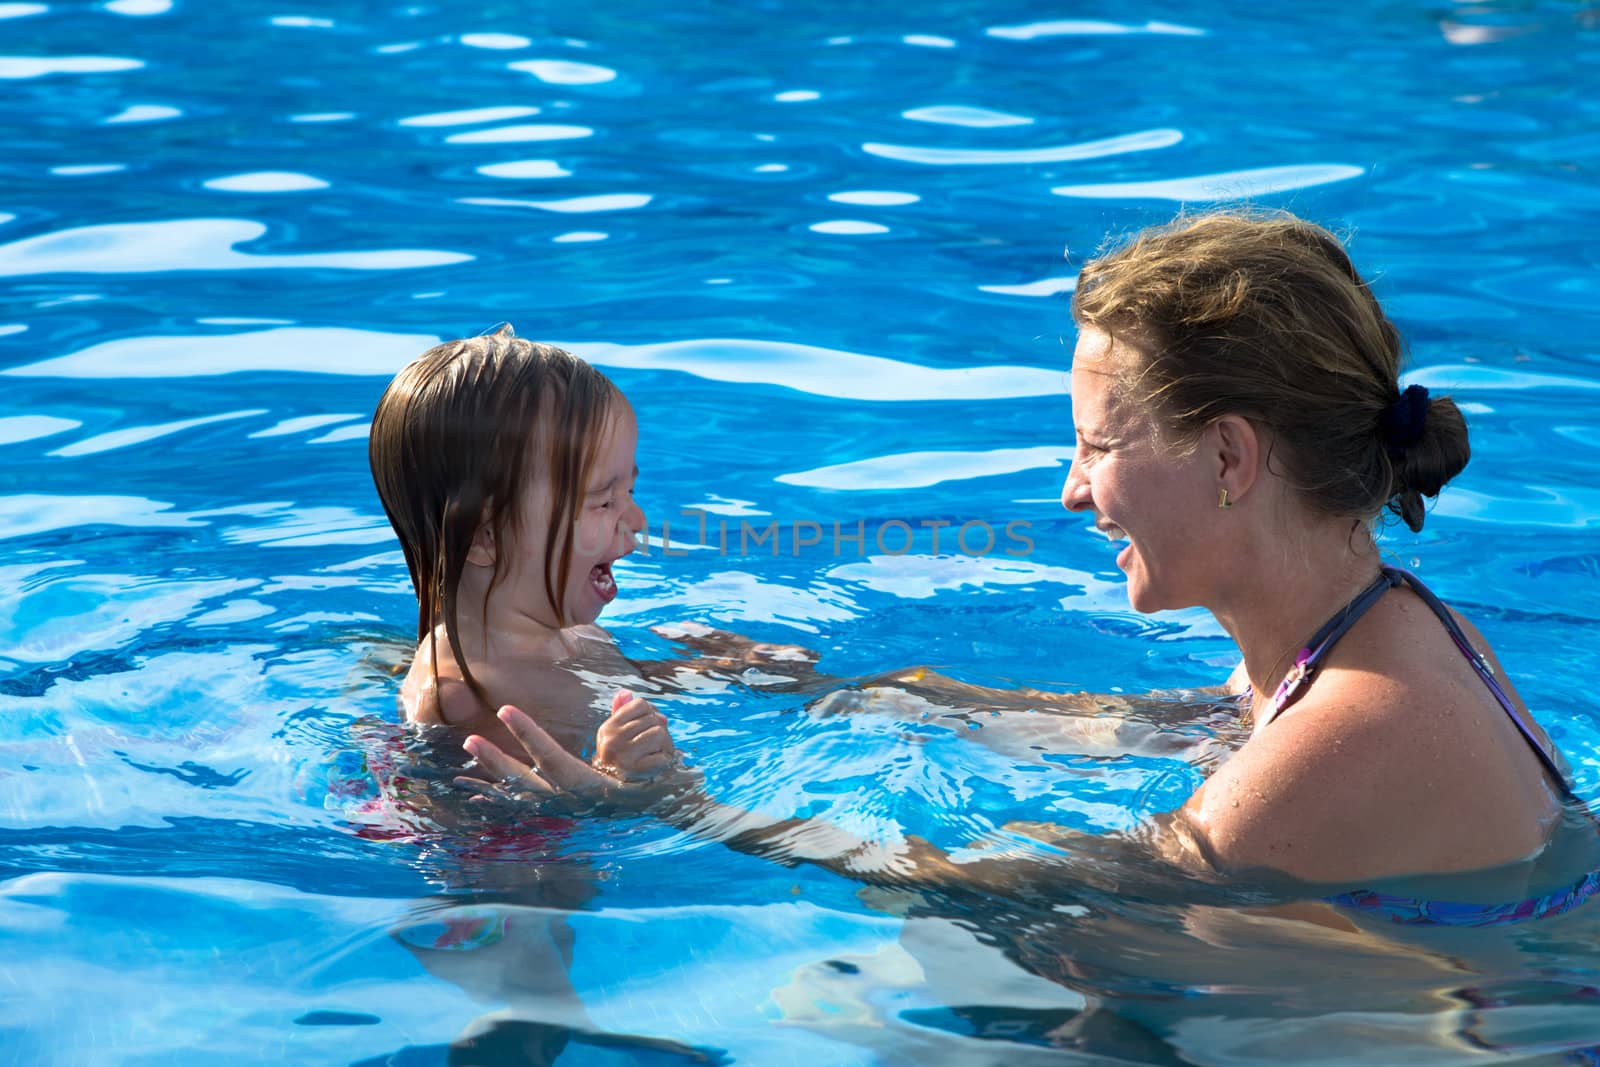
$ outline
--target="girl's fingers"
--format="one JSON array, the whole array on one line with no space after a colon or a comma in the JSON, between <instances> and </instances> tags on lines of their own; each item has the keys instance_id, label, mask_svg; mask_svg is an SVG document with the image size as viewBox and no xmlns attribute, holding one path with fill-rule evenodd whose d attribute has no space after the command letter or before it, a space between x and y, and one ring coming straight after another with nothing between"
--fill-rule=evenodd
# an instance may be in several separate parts
<instances>
[{"instance_id":1,"label":"girl's fingers","mask_svg":"<svg viewBox=\"0 0 1600 1067\"><path fill-rule=\"evenodd\" d=\"M604 724L616 727L662 714L650 701L634 697L625 702L620 702L620 692L619 700L613 702L613 711Z\"/></svg>"},{"instance_id":2,"label":"girl's fingers","mask_svg":"<svg viewBox=\"0 0 1600 1067\"><path fill-rule=\"evenodd\" d=\"M657 726L643 732L630 744L630 749L643 753L656 751L663 752L675 751L675 747L665 727Z\"/></svg>"},{"instance_id":3,"label":"girl's fingers","mask_svg":"<svg viewBox=\"0 0 1600 1067\"><path fill-rule=\"evenodd\" d=\"M649 776L658 772L669 764L670 758L664 753L659 753L633 762L627 770L632 776Z\"/></svg>"},{"instance_id":4,"label":"girl's fingers","mask_svg":"<svg viewBox=\"0 0 1600 1067\"><path fill-rule=\"evenodd\" d=\"M604 765L613 766L624 771L637 767L642 761L666 756L674 750L658 742L648 742L643 746L630 747L627 751L619 753L608 753L596 757Z\"/></svg>"},{"instance_id":5,"label":"girl's fingers","mask_svg":"<svg viewBox=\"0 0 1600 1067\"><path fill-rule=\"evenodd\" d=\"M661 715L652 714L619 724L613 720L609 720L600 728L597 737L601 742L612 745L633 743L639 737L652 730L667 732L665 720Z\"/></svg>"},{"instance_id":6,"label":"girl's fingers","mask_svg":"<svg viewBox=\"0 0 1600 1067\"><path fill-rule=\"evenodd\" d=\"M617 691L613 698L611 706L611 712L614 716L621 707L636 699L633 693L625 687Z\"/></svg>"}]
</instances>

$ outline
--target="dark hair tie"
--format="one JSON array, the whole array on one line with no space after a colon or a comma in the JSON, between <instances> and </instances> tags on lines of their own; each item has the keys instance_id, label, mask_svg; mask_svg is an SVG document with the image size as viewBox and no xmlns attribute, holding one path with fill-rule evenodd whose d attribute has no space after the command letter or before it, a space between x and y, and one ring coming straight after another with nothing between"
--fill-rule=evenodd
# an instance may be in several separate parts
<instances>
[{"instance_id":1,"label":"dark hair tie","mask_svg":"<svg viewBox=\"0 0 1600 1067\"><path fill-rule=\"evenodd\" d=\"M1391 458L1401 458L1409 447L1421 440L1425 433L1429 406L1429 391L1425 386L1414 384L1407 387L1392 404L1385 409L1380 417L1379 429Z\"/></svg>"}]
</instances>

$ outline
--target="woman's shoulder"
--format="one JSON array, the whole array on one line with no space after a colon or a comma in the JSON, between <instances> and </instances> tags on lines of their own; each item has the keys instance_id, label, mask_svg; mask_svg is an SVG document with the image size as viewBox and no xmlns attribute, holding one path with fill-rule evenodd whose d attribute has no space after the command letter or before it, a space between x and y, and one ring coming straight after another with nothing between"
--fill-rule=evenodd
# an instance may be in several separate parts
<instances>
[{"instance_id":1,"label":"woman's shoulder","mask_svg":"<svg viewBox=\"0 0 1600 1067\"><path fill-rule=\"evenodd\" d=\"M1504 862L1538 847L1544 791L1532 788L1521 755L1503 745L1502 725L1486 712L1479 698L1442 664L1419 663L1390 651L1331 660L1301 701L1262 728L1198 791L1185 812L1207 837L1222 864L1234 867L1269 866L1311 881L1337 881L1426 870L1465 869Z\"/></svg>"}]
</instances>

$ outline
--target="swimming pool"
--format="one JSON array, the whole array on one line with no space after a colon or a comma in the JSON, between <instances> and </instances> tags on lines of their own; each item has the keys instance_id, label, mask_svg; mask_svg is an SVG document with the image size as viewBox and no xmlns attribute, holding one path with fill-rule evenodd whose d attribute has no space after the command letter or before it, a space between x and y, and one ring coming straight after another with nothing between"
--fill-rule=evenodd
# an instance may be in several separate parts
<instances>
[{"instance_id":1,"label":"swimming pool","mask_svg":"<svg viewBox=\"0 0 1600 1067\"><path fill-rule=\"evenodd\" d=\"M812 649L841 677L930 662L963 679L1130 692L1216 680L1231 664L1223 635L1198 615L1135 616L1104 541L1055 503L1073 443L1065 396L1071 277L1103 239L1170 216L1182 203L1246 197L1341 227L1414 347L1411 379L1454 391L1473 421L1475 460L1417 537L1391 533L1388 547L1484 629L1573 763L1583 797L1600 798L1599 734L1586 681L1597 675L1600 258L1588 236L1600 218L1600 23L1575 2L1114 7L940 3L907 15L871 5L305 5L0 2L0 745L0 1061L34 1064L561 1062L565 1063L1560 1062L1600 1043L1593 908L1486 939L1381 947L1251 916L1227 902L1177 902L1092 886L1055 906L930 907L690 841L649 821L600 822L484 841L391 840L362 814L360 754L395 716L394 663L414 617L405 571L365 472L365 422L389 374L432 342L505 320L600 363L641 412L640 491L656 542L626 565L608 624L639 655L668 651L650 625L694 621ZM673 727L723 796L773 812L825 814L866 832L908 830L954 845L1021 817L1110 831L1180 802L1197 773L1175 757L1017 759L914 716L806 718L793 697L752 684L676 702ZM474 1026L488 1049L477 1061L447 1047Z\"/></svg>"}]
</instances>

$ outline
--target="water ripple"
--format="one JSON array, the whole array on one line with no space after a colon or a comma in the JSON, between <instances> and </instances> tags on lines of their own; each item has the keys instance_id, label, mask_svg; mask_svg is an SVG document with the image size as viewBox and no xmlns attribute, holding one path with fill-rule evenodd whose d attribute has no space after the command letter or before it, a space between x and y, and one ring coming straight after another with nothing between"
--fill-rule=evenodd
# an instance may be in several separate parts
<instances>
[{"instance_id":1,"label":"water ripple","mask_svg":"<svg viewBox=\"0 0 1600 1067\"><path fill-rule=\"evenodd\" d=\"M162 105L132 105L115 115L103 120L103 125L109 125L163 121L180 117L184 114L179 108Z\"/></svg>"},{"instance_id":2,"label":"water ripple","mask_svg":"<svg viewBox=\"0 0 1600 1067\"><path fill-rule=\"evenodd\" d=\"M433 335L393 334L344 328L289 327L221 336L150 335L103 342L70 354L0 371L3 376L104 379L131 378L186 378L249 371L289 371L389 376L442 339ZM328 357L332 352L340 353L336 367Z\"/></svg>"},{"instance_id":3,"label":"water ripple","mask_svg":"<svg viewBox=\"0 0 1600 1067\"><path fill-rule=\"evenodd\" d=\"M461 198L460 203L484 206L522 207L557 213L594 213L636 209L648 205L654 198L648 194L603 194L597 195L541 201L489 198Z\"/></svg>"},{"instance_id":4,"label":"water ripple","mask_svg":"<svg viewBox=\"0 0 1600 1067\"><path fill-rule=\"evenodd\" d=\"M151 627L184 619L205 603L260 585L257 579L155 580L122 574L84 574L78 573L43 583L18 600L14 618L0 629L8 658L24 664L64 663L88 652L107 651L126 646Z\"/></svg>"},{"instance_id":5,"label":"water ripple","mask_svg":"<svg viewBox=\"0 0 1600 1067\"><path fill-rule=\"evenodd\" d=\"M1047 277L1031 283L1011 285L989 285L977 286L981 291L1004 295L1032 297L1048 297L1075 291L1077 280L1076 276Z\"/></svg>"},{"instance_id":6,"label":"water ripple","mask_svg":"<svg viewBox=\"0 0 1600 1067\"><path fill-rule=\"evenodd\" d=\"M1181 131L1174 129L1153 129L1135 133L1082 143L1042 148L1002 150L988 149L948 149L875 143L862 144L862 150L871 155L900 161L934 165L1001 165L1062 162L1085 160L1170 147L1184 140Z\"/></svg>"},{"instance_id":7,"label":"water ripple","mask_svg":"<svg viewBox=\"0 0 1600 1067\"><path fill-rule=\"evenodd\" d=\"M423 249L397 249L380 251L251 255L233 250L234 245L257 239L269 231L266 225L247 219L197 218L154 222L95 225L52 232L0 245L0 277L58 273L110 274L191 271L301 268L323 268L357 270L391 270L458 264L475 258L467 254Z\"/></svg>"},{"instance_id":8,"label":"water ripple","mask_svg":"<svg viewBox=\"0 0 1600 1067\"><path fill-rule=\"evenodd\" d=\"M1009 26L992 27L986 30L987 35L1002 39L1022 41L1059 36L1095 36L1143 34L1185 36L1207 36L1209 31L1198 28L1158 21L1148 21L1142 24L1129 24L1080 19L1064 19Z\"/></svg>"},{"instance_id":9,"label":"water ripple","mask_svg":"<svg viewBox=\"0 0 1600 1067\"><path fill-rule=\"evenodd\" d=\"M1072 461L1073 449L1069 446L1043 446L983 451L922 451L879 456L779 475L776 479L780 483L835 490L870 490L923 488L949 481L998 476L1041 468L1060 467Z\"/></svg>"},{"instance_id":10,"label":"water ripple","mask_svg":"<svg viewBox=\"0 0 1600 1067\"><path fill-rule=\"evenodd\" d=\"M602 84L617 79L617 72L605 67L572 61L541 59L515 62L508 65L509 69L529 73L546 84L570 86Z\"/></svg>"},{"instance_id":11,"label":"water ripple","mask_svg":"<svg viewBox=\"0 0 1600 1067\"><path fill-rule=\"evenodd\" d=\"M533 43L531 39L518 35L503 33L471 33L461 35L458 39L463 46L488 50L518 50L528 47Z\"/></svg>"},{"instance_id":12,"label":"water ripple","mask_svg":"<svg viewBox=\"0 0 1600 1067\"><path fill-rule=\"evenodd\" d=\"M20 56L0 56L0 79L25 80L60 74L79 74L110 73L141 69L146 65L143 61L129 58L94 56L35 57Z\"/></svg>"},{"instance_id":13,"label":"water ripple","mask_svg":"<svg viewBox=\"0 0 1600 1067\"><path fill-rule=\"evenodd\" d=\"M1458 391L1487 391L1547 389L1586 393L1600 390L1600 381L1589 379L1481 365L1451 364L1419 368L1404 375L1405 382L1425 385L1431 390Z\"/></svg>"},{"instance_id":14,"label":"water ripple","mask_svg":"<svg viewBox=\"0 0 1600 1067\"><path fill-rule=\"evenodd\" d=\"M408 127L444 127L508 121L515 119L534 116L540 114L540 108L527 106L496 106L423 114L401 118L397 124Z\"/></svg>"},{"instance_id":15,"label":"water ripple","mask_svg":"<svg viewBox=\"0 0 1600 1067\"><path fill-rule=\"evenodd\" d=\"M1126 592L1121 585L1100 580L1087 571L998 556L948 555L935 556L905 554L869 556L866 560L838 565L828 570L828 577L903 599L929 599L941 591L998 586L1062 585L1068 588L1076 603L1126 605Z\"/></svg>"},{"instance_id":16,"label":"water ripple","mask_svg":"<svg viewBox=\"0 0 1600 1067\"><path fill-rule=\"evenodd\" d=\"M334 28L337 24L334 20L320 17L292 15L271 16L269 23L275 26L287 28L312 28L319 29Z\"/></svg>"},{"instance_id":17,"label":"water ripple","mask_svg":"<svg viewBox=\"0 0 1600 1067\"><path fill-rule=\"evenodd\" d=\"M1063 395L1067 384L1062 370L1013 365L939 368L880 357L799 344L736 339L710 339L632 346L602 343L562 344L597 366L634 370L675 371L713 381L773 385L821 396L868 401L983 400ZM406 335L337 328L288 327L219 337L151 335L104 342L74 353L0 371L0 376L104 379L202 377L246 371L287 371L350 375L390 375L441 338L428 335ZM326 357L333 350L340 354L336 364Z\"/></svg>"},{"instance_id":18,"label":"water ripple","mask_svg":"<svg viewBox=\"0 0 1600 1067\"><path fill-rule=\"evenodd\" d=\"M903 402L933 400L970 401L1060 395L1066 390L1063 371L1023 366L993 366L938 368L879 357L792 343L721 339L710 339L649 345L581 344L572 346L573 351L598 366L644 370L675 370L714 381L775 385L819 396L866 401Z\"/></svg>"},{"instance_id":19,"label":"water ripple","mask_svg":"<svg viewBox=\"0 0 1600 1067\"><path fill-rule=\"evenodd\" d=\"M875 235L889 232L889 227L876 223L860 220L839 219L820 222L809 225L809 229L818 233L836 235Z\"/></svg>"},{"instance_id":20,"label":"water ripple","mask_svg":"<svg viewBox=\"0 0 1600 1067\"><path fill-rule=\"evenodd\" d=\"M352 440L364 440L370 436L370 422L352 426L343 426L311 439L306 443L313 444L326 444Z\"/></svg>"},{"instance_id":21,"label":"water ripple","mask_svg":"<svg viewBox=\"0 0 1600 1067\"><path fill-rule=\"evenodd\" d=\"M525 124L465 132L451 135L445 139L450 144L488 144L533 142L587 138L595 133L590 127L556 124Z\"/></svg>"},{"instance_id":22,"label":"water ripple","mask_svg":"<svg viewBox=\"0 0 1600 1067\"><path fill-rule=\"evenodd\" d=\"M0 539L13 538L89 525L107 525L138 528L203 526L206 522L191 515L173 511L173 503L135 496L103 495L19 494L0 497Z\"/></svg>"},{"instance_id":23,"label":"water ripple","mask_svg":"<svg viewBox=\"0 0 1600 1067\"><path fill-rule=\"evenodd\" d=\"M476 172L488 177L517 180L555 178L571 176L572 172L563 168L556 160L523 160L484 165L476 168Z\"/></svg>"},{"instance_id":24,"label":"water ripple","mask_svg":"<svg viewBox=\"0 0 1600 1067\"><path fill-rule=\"evenodd\" d=\"M1340 164L1307 164L1261 168L1163 180L1076 185L1055 187L1050 191L1057 196L1096 199L1160 199L1178 201L1216 201L1244 199L1347 180L1365 174L1365 168Z\"/></svg>"},{"instance_id":25,"label":"water ripple","mask_svg":"<svg viewBox=\"0 0 1600 1067\"><path fill-rule=\"evenodd\" d=\"M1505 495L1491 495L1456 486L1440 496L1433 509L1433 514L1505 526L1527 535L1531 528L1588 530L1600 525L1600 492L1588 488L1529 485L1510 491Z\"/></svg>"},{"instance_id":26,"label":"water ripple","mask_svg":"<svg viewBox=\"0 0 1600 1067\"><path fill-rule=\"evenodd\" d=\"M270 193L308 191L330 188L330 182L303 173L276 171L262 171L236 174L207 180L201 184L208 189L230 192L266 192Z\"/></svg>"},{"instance_id":27,"label":"water ripple","mask_svg":"<svg viewBox=\"0 0 1600 1067\"><path fill-rule=\"evenodd\" d=\"M206 425L266 414L266 409L247 409L151 425L129 427L90 437L52 451L51 456L67 458L98 454L122 449Z\"/></svg>"},{"instance_id":28,"label":"water ripple","mask_svg":"<svg viewBox=\"0 0 1600 1067\"><path fill-rule=\"evenodd\" d=\"M253 439L274 437L304 433L360 418L362 415L351 413L331 413L294 417L282 420L269 428L252 433L247 436Z\"/></svg>"},{"instance_id":29,"label":"water ripple","mask_svg":"<svg viewBox=\"0 0 1600 1067\"><path fill-rule=\"evenodd\" d=\"M40 415L0 416L0 445L13 444L53 435L75 429L83 425L79 420Z\"/></svg>"},{"instance_id":30,"label":"water ripple","mask_svg":"<svg viewBox=\"0 0 1600 1067\"><path fill-rule=\"evenodd\" d=\"M921 197L915 194L903 192L871 190L859 190L833 193L828 195L827 199L839 203L862 206L903 206L919 202Z\"/></svg>"},{"instance_id":31,"label":"water ripple","mask_svg":"<svg viewBox=\"0 0 1600 1067\"><path fill-rule=\"evenodd\" d=\"M973 107L954 105L945 105L916 108L902 112L902 118L915 121L972 128L993 128L1031 125L1036 121L1032 118Z\"/></svg>"},{"instance_id":32,"label":"water ripple","mask_svg":"<svg viewBox=\"0 0 1600 1067\"><path fill-rule=\"evenodd\" d=\"M80 164L60 165L49 168L49 173L55 176L73 177L78 176L88 176L120 172L127 169L127 164L112 163L110 164Z\"/></svg>"}]
</instances>

